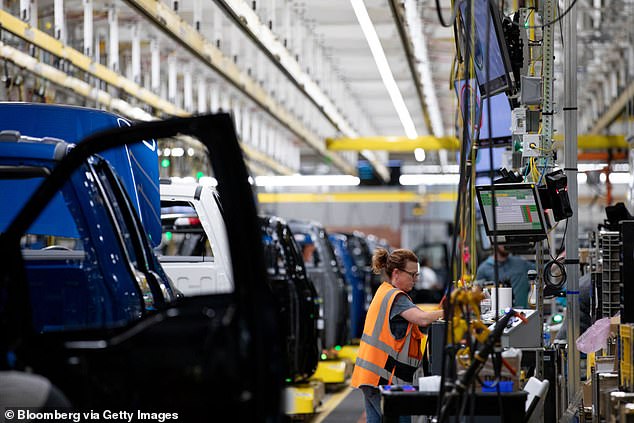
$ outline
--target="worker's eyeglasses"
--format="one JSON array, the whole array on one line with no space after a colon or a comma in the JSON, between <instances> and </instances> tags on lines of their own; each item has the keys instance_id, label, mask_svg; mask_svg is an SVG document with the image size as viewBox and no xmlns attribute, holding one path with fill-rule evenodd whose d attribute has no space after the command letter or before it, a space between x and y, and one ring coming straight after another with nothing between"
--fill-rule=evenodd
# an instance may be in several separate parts
<instances>
[{"instance_id":1,"label":"worker's eyeglasses","mask_svg":"<svg viewBox=\"0 0 634 423\"><path fill-rule=\"evenodd\" d=\"M420 275L419 272L412 272L402 269L398 269L406 273L412 277L413 279L417 279L419 276Z\"/></svg>"}]
</instances>

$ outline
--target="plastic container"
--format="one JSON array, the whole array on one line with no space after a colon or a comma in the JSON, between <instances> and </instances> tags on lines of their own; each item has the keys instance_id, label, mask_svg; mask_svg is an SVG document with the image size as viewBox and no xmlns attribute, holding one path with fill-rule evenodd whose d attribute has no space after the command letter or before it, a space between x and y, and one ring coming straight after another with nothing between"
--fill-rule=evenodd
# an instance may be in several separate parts
<instances>
[{"instance_id":1,"label":"plastic container","mask_svg":"<svg viewBox=\"0 0 634 423\"><path fill-rule=\"evenodd\" d=\"M513 392L514 382L512 381L501 381L497 383L499 384L500 392ZM492 382L482 381L482 392L497 392L497 388L496 383Z\"/></svg>"}]
</instances>

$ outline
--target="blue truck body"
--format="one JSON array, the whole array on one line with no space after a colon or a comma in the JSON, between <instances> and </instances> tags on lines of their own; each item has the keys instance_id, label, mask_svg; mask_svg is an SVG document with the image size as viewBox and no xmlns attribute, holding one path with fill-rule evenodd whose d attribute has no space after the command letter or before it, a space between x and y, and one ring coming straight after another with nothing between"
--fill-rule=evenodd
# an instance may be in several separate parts
<instances>
[{"instance_id":1,"label":"blue truck body","mask_svg":"<svg viewBox=\"0 0 634 423\"><path fill-rule=\"evenodd\" d=\"M369 286L366 282L366 276L362 268L357 265L349 247L349 240L347 235L338 233L330 233L329 237L339 261L347 283L351 288L349 301L350 313L350 339L360 339L362 334L367 310L369 305Z\"/></svg>"},{"instance_id":2,"label":"blue truck body","mask_svg":"<svg viewBox=\"0 0 634 423\"><path fill-rule=\"evenodd\" d=\"M138 284L138 275L131 268L131 263L137 266L138 252L121 242L120 235L124 239L133 236L128 227L112 218L113 213L133 213L120 198L116 200L113 193L118 190L120 197L123 193L110 166L103 158L95 156L81 166L47 206L27 231L21 242L27 272L33 316L33 327L36 333L42 333L78 329L92 329L122 325L152 309L161 296L168 294L160 302L174 300L175 293L161 267L155 262L150 263L151 270L157 275L166 292ZM4 132L0 138L0 208L0 233L5 231L50 172L73 146L60 140L27 138Z\"/></svg>"},{"instance_id":3,"label":"blue truck body","mask_svg":"<svg viewBox=\"0 0 634 423\"><path fill-rule=\"evenodd\" d=\"M88 136L107 129L132 125L129 120L111 113L104 111L75 106L32 103L0 103L0 129L5 130L15 130L26 136L41 138L46 137L55 137L70 143L77 143ZM161 237L160 204L158 157L158 148L155 140L148 140L137 144L109 150L101 154L116 171L128 193L133 204L153 245L160 243Z\"/></svg>"}]
</instances>

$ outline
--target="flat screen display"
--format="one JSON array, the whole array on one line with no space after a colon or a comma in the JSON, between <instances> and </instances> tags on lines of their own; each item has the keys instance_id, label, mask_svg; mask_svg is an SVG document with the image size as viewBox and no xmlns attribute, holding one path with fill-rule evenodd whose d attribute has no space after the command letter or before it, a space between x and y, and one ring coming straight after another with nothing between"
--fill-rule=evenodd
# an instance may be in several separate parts
<instances>
[{"instance_id":1,"label":"flat screen display","mask_svg":"<svg viewBox=\"0 0 634 423\"><path fill-rule=\"evenodd\" d=\"M534 184L495 184L495 202L496 224L493 228L493 197L491 185L481 186L476 187L479 205L486 231L489 236L496 235L546 235L543 213L536 188Z\"/></svg>"},{"instance_id":2,"label":"flat screen display","mask_svg":"<svg viewBox=\"0 0 634 423\"><path fill-rule=\"evenodd\" d=\"M511 107L506 94L502 93L493 96L489 98L481 98L479 89L476 85L474 80L467 81L463 80L455 80L454 85L463 119L463 123L469 128L469 143L473 138L476 130L479 130L478 140L484 140L491 139L495 141L504 140L510 140L512 135L511 128ZM491 131L489 128L489 108L491 112Z\"/></svg>"},{"instance_id":3,"label":"flat screen display","mask_svg":"<svg viewBox=\"0 0 634 423\"><path fill-rule=\"evenodd\" d=\"M505 90L511 87L510 62L506 48L499 15L496 9L490 5L489 0L474 0L474 9L472 14L470 1L462 2L460 7L463 35L461 44L464 52L464 57L473 59L476 78L479 84L482 95L488 97ZM487 55L488 57L488 72L487 69Z\"/></svg>"}]
</instances>

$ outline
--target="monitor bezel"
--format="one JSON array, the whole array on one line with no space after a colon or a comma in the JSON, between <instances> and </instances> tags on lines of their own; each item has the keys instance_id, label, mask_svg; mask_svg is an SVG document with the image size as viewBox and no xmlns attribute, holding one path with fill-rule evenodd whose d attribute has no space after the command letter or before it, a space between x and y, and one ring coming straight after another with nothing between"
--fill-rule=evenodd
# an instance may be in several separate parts
<instances>
[{"instance_id":1,"label":"monitor bezel","mask_svg":"<svg viewBox=\"0 0 634 423\"><path fill-rule=\"evenodd\" d=\"M481 214L482 220L484 224L487 235L491 237L496 236L547 236L547 228L543 210L537 189L536 183L511 183L503 184L485 185L480 185L476 186L476 193ZM498 192L507 189L522 189L531 190L537 206L537 210L541 225L541 229L535 229L529 230L525 229L519 230L493 230L496 228L491 228L492 224L488 222L482 201L481 195L483 191L492 191L491 186L495 186L495 191Z\"/></svg>"}]
</instances>

